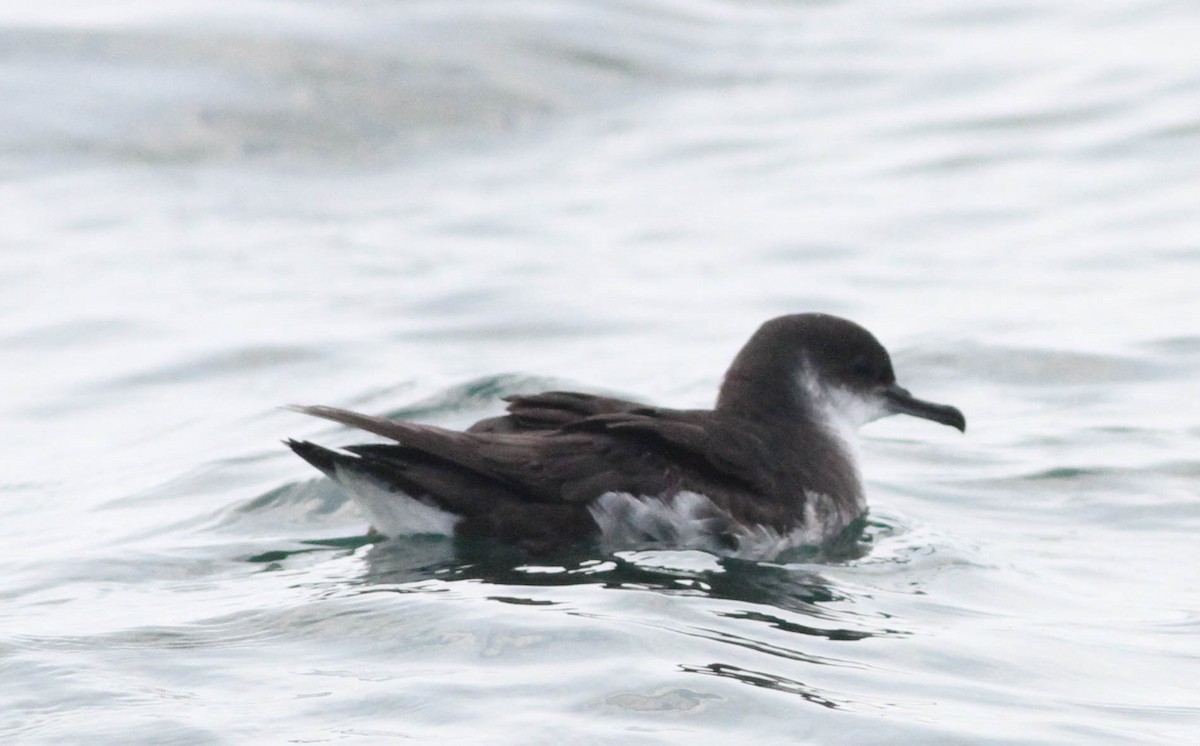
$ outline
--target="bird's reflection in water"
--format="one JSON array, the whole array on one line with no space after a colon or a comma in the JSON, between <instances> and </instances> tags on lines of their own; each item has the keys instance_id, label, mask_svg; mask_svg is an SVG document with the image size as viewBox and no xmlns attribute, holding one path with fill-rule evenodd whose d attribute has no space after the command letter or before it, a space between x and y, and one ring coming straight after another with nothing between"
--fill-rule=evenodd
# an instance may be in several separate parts
<instances>
[{"instance_id":1,"label":"bird's reflection in water","mask_svg":"<svg viewBox=\"0 0 1200 746\"><path fill-rule=\"evenodd\" d=\"M805 666L859 666L827 645L831 642L847 643L874 637L905 636L903 632L888 628L889 616L861 607L868 599L851 588L840 587L807 565L770 563L719 557L698 551L636 551L608 553L582 547L578 552L534 559L518 549L494 542L454 540L438 536L413 536L384 541L366 537L344 538L310 543L310 547L292 552L271 552L251 558L275 567L290 555L337 549L362 559L355 575L337 582L336 594L435 594L450 591L459 582L483 584L487 601L523 606L562 607L569 613L579 613L578 603L556 598L551 588L571 586L696 597L708 604L710 623L644 617L645 608L629 607L630 618L639 623L718 645L707 649L713 658L676 661L677 670L792 694L810 703L836 709L850 704L846 697L806 682Z\"/></svg>"},{"instance_id":2,"label":"bird's reflection in water","mask_svg":"<svg viewBox=\"0 0 1200 746\"><path fill-rule=\"evenodd\" d=\"M609 589L641 590L744 602L819 618L831 618L824 605L849 600L818 573L796 566L719 557L696 551L634 551L605 554L584 548L574 553L534 558L519 550L491 541L450 540L443 537L419 536L374 543L364 554L366 572L353 582L364 590L414 591L431 581L481 581L506 591L493 599L512 603L539 604L553 603L542 598L518 595L521 588L591 585ZM765 622L785 631L804 632L803 625L777 618L764 612L743 610L731 615ZM858 639L871 633L820 631L816 633L829 639Z\"/></svg>"}]
</instances>

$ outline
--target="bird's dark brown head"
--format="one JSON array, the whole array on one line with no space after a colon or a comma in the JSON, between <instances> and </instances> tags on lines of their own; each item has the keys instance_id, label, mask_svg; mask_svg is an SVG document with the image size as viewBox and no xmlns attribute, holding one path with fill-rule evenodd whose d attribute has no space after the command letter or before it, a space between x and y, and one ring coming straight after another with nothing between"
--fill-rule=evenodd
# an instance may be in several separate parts
<instances>
[{"instance_id":1,"label":"bird's dark brown head","mask_svg":"<svg viewBox=\"0 0 1200 746\"><path fill-rule=\"evenodd\" d=\"M862 326L840 317L815 312L778 317L763 324L740 351L727 373L718 398L717 410L757 417L830 416L853 428L880 417L901 412L965 430L965 419L957 408L919 400L897 385L890 357L878 340Z\"/></svg>"}]
</instances>

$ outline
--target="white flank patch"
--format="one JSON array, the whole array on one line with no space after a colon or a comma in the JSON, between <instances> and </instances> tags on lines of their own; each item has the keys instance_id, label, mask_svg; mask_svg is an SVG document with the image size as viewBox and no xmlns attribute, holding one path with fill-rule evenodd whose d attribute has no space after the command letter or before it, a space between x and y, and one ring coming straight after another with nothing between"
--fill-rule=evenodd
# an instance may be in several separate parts
<instances>
[{"instance_id":1,"label":"white flank patch","mask_svg":"<svg viewBox=\"0 0 1200 746\"><path fill-rule=\"evenodd\" d=\"M403 535L430 534L453 535L454 528L461 517L422 502L406 493L385 487L371 477L338 467L333 477L366 513L374 529L385 536L392 537Z\"/></svg>"},{"instance_id":2,"label":"white flank patch","mask_svg":"<svg viewBox=\"0 0 1200 746\"><path fill-rule=\"evenodd\" d=\"M750 559L770 559L785 551L802 546L817 546L828 537L839 534L848 523L833 506L833 501L823 495L811 495L806 505L804 526L784 533L762 525L748 526L739 523L728 513L705 496L694 492L682 492L670 497L637 497L629 493L609 492L594 500L588 508L600 529L602 543L610 550L656 547L701 550L720 555Z\"/></svg>"}]
</instances>

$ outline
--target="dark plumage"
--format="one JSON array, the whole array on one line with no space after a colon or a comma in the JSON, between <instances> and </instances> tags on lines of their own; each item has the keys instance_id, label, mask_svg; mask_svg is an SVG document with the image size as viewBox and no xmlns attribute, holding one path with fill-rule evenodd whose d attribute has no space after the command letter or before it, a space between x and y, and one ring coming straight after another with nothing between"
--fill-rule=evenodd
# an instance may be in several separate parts
<instances>
[{"instance_id":1,"label":"dark plumage","mask_svg":"<svg viewBox=\"0 0 1200 746\"><path fill-rule=\"evenodd\" d=\"M886 414L906 413L965 429L965 419L956 408L919 401L897 386L888 354L869 332L852 322L821 313L779 317L763 325L742 349L727 372L714 410L681 410L653 407L613 398L565 392L509 397L508 415L480 421L465 432L317 406L294 409L388 438L395 443L348 446L343 454L307 442L287 441L294 452L341 484L363 505L377 530L386 535L446 530L462 537L495 538L540 553L596 538L613 545L685 546L744 556L768 556L796 544L827 544L836 540L867 510L848 434L859 425Z\"/></svg>"}]
</instances>

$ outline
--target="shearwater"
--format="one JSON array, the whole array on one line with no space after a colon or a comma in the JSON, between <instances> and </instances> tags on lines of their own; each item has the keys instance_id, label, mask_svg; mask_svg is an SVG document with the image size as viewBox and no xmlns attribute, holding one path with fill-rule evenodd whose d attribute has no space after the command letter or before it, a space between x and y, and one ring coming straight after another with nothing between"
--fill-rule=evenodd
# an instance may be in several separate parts
<instances>
[{"instance_id":1,"label":"shearwater","mask_svg":"<svg viewBox=\"0 0 1200 746\"><path fill-rule=\"evenodd\" d=\"M856 453L856 429L863 424L891 414L907 414L965 430L965 418L958 408L917 399L897 384L889 354L869 331L850 321L826 314L806 313L779 317L764 323L738 353L725 375L713 410L669 409L585 393L555 392L509 397L508 414L480 421L464 432L321 406L295 406L294 410L363 430L393 442L347 446L339 452L305 441L286 441L297 454L338 483L366 512L374 531L385 536L431 533L508 542L538 555L591 541L608 548L693 548L736 557L769 558L797 546L836 547L857 536L867 509Z\"/></svg>"}]
</instances>

